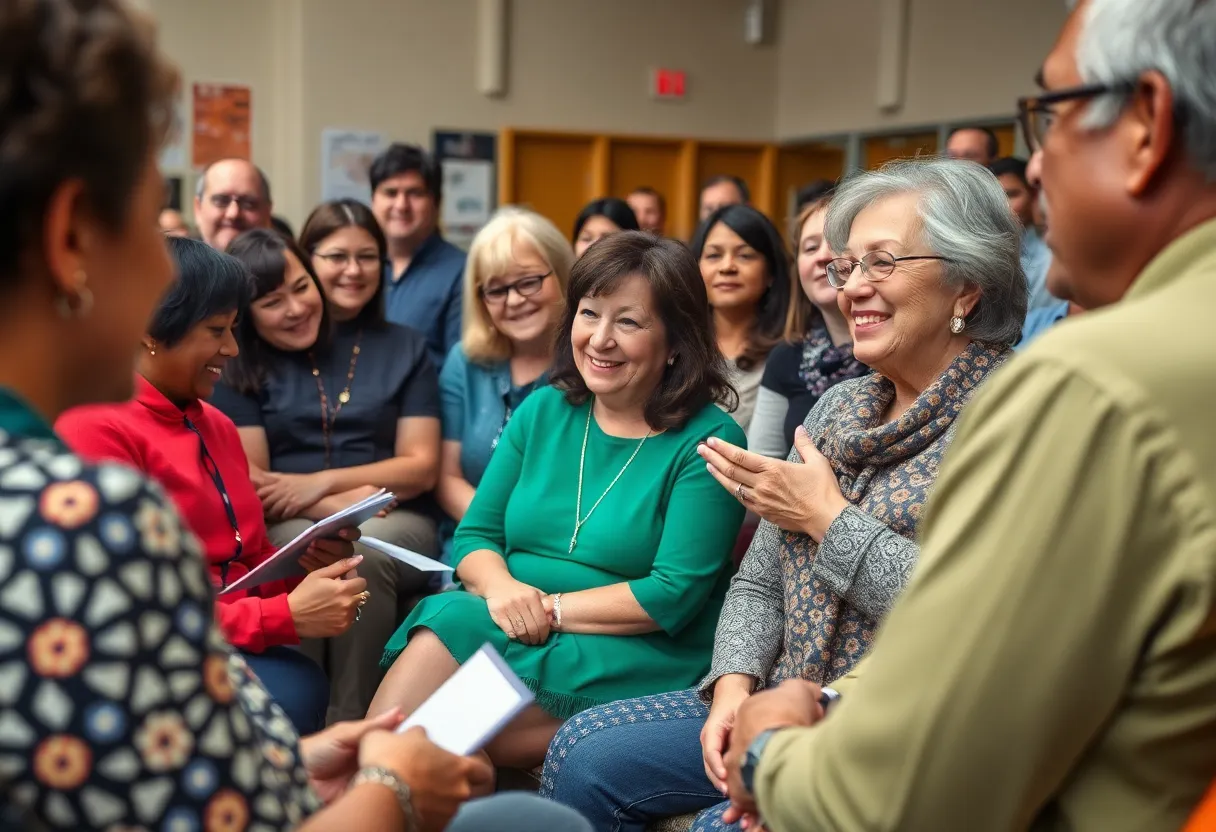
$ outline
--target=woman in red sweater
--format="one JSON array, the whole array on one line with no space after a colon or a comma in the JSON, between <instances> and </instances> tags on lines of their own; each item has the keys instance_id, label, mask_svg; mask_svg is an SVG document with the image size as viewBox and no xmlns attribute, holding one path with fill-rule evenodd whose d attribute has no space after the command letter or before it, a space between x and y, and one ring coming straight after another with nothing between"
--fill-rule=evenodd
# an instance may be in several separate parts
<instances>
[{"instance_id":1,"label":"woman in red sweater","mask_svg":"<svg viewBox=\"0 0 1216 832\"><path fill-rule=\"evenodd\" d=\"M167 238L179 275L152 318L137 365L135 397L127 403L85 406L66 411L56 423L56 431L75 452L91 460L128 463L162 485L201 544L217 589L234 581L272 554L260 502L248 475L248 465L234 423L206 402L226 362L238 352L232 329L250 282L240 262L194 240ZM364 579L346 576L357 562L349 541L321 541L301 562L313 569L304 579L272 582L217 598L216 616L225 637L239 650L303 735L323 728L329 687L321 668L293 647L303 637L328 637L344 633L357 618L359 605L366 599Z\"/></svg>"}]
</instances>

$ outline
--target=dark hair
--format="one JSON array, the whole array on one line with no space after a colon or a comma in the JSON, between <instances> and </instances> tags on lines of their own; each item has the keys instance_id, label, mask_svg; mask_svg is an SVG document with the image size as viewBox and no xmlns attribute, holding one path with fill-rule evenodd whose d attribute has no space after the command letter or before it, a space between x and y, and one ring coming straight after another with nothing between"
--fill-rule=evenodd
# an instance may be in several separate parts
<instances>
[{"instance_id":1,"label":"dark hair","mask_svg":"<svg viewBox=\"0 0 1216 832\"><path fill-rule=\"evenodd\" d=\"M150 20L117 0L94 0L88 3L65 0L5 0L0 5L0 163L0 288L9 288L27 256L42 254L41 238L47 207L58 188L67 180L81 180L84 208L109 231L118 233L129 223L132 196L145 171L152 151L172 129L172 103L179 76L158 50Z\"/></svg>"},{"instance_id":2,"label":"dark hair","mask_svg":"<svg viewBox=\"0 0 1216 832\"><path fill-rule=\"evenodd\" d=\"M662 214L666 215L666 201L662 194L653 188L648 186L642 186L634 189L630 192L630 196L637 194L653 197L658 201L659 209Z\"/></svg>"},{"instance_id":3,"label":"dark hair","mask_svg":"<svg viewBox=\"0 0 1216 832\"><path fill-rule=\"evenodd\" d=\"M279 233L283 236L289 238L294 238L295 236L293 229L286 219L277 215L270 217L270 224L271 228Z\"/></svg>"},{"instance_id":4,"label":"dark hair","mask_svg":"<svg viewBox=\"0 0 1216 832\"><path fill-rule=\"evenodd\" d=\"M574 264L566 304L566 310L556 345L552 385L565 392L565 399L574 406L583 404L592 396L574 361L571 331L581 299L611 294L627 278L640 275L650 286L659 317L663 321L674 362L666 368L662 379L644 406L644 418L653 430L678 429L710 403L718 403L733 410L739 400L729 381L728 370L711 333L709 305L697 263L683 244L639 231L626 231L598 241Z\"/></svg>"},{"instance_id":5,"label":"dark hair","mask_svg":"<svg viewBox=\"0 0 1216 832\"><path fill-rule=\"evenodd\" d=\"M148 326L148 333L151 338L168 348L180 343L195 326L212 316L245 311L252 290L249 272L242 263L229 255L218 252L203 242L179 237L166 237L166 243L176 266L176 278L164 295Z\"/></svg>"},{"instance_id":6,"label":"dark hair","mask_svg":"<svg viewBox=\"0 0 1216 832\"><path fill-rule=\"evenodd\" d=\"M268 209L273 203L269 179L261 168L245 159L234 158L228 159L221 159L206 166L196 183L195 194L200 201L206 192L208 174L214 166L223 162L234 161L242 161L248 163L254 170L258 178L262 197ZM277 221L286 226L286 222L278 217L271 217L272 226ZM291 228L287 226L287 236L295 236L290 233Z\"/></svg>"},{"instance_id":7,"label":"dark hair","mask_svg":"<svg viewBox=\"0 0 1216 832\"><path fill-rule=\"evenodd\" d=\"M1027 170L1027 162L1017 157L1002 157L987 166L989 171L998 178L1003 175L1011 174L1016 176L1028 190L1034 190L1028 181Z\"/></svg>"},{"instance_id":8,"label":"dark hair","mask_svg":"<svg viewBox=\"0 0 1216 832\"><path fill-rule=\"evenodd\" d=\"M372 193L386 180L410 172L416 172L421 176L428 190L433 196L437 205L442 201L442 174L439 166L430 154L417 145L394 143L375 158L370 167L368 175Z\"/></svg>"},{"instance_id":9,"label":"dark hair","mask_svg":"<svg viewBox=\"0 0 1216 832\"><path fill-rule=\"evenodd\" d=\"M737 188L743 203L750 203L751 199L750 191L747 184L742 178L735 176L725 174L712 176L702 184L700 194L709 188L716 185L729 182Z\"/></svg>"},{"instance_id":10,"label":"dark hair","mask_svg":"<svg viewBox=\"0 0 1216 832\"><path fill-rule=\"evenodd\" d=\"M952 129L947 137L947 141L956 134L963 131L970 130L979 132L985 135L986 139L988 157L995 158L999 153L999 140L995 133L991 128L982 126L961 126Z\"/></svg>"},{"instance_id":11,"label":"dark hair","mask_svg":"<svg viewBox=\"0 0 1216 832\"><path fill-rule=\"evenodd\" d=\"M808 206L830 197L836 186L836 181L827 179L817 179L803 186L796 191L795 206L795 216Z\"/></svg>"},{"instance_id":12,"label":"dark hair","mask_svg":"<svg viewBox=\"0 0 1216 832\"><path fill-rule=\"evenodd\" d=\"M760 299L755 321L748 338L748 344L735 363L742 370L747 371L764 362L772 348L783 339L789 304L792 265L779 231L763 213L748 205L726 205L712 213L698 228L690 246L693 255L699 263L708 235L717 224L722 223L733 231L764 258L771 282Z\"/></svg>"},{"instance_id":13,"label":"dark hair","mask_svg":"<svg viewBox=\"0 0 1216 832\"><path fill-rule=\"evenodd\" d=\"M256 228L243 232L228 245L227 253L243 263L247 270L250 287L246 306L239 315L236 334L240 354L227 363L224 373L225 381L242 393L255 393L263 387L275 350L259 336L248 306L283 285L287 266L286 253L290 252L299 260L322 297L322 317L314 352L324 352L329 348L332 338L331 320L323 289L311 265L311 260L294 241L271 229Z\"/></svg>"},{"instance_id":14,"label":"dark hair","mask_svg":"<svg viewBox=\"0 0 1216 832\"><path fill-rule=\"evenodd\" d=\"M299 245L309 256L313 255L318 245L325 239L342 228L355 227L361 228L371 236L376 244L382 268L388 257L387 243L380 225L368 207L354 199L342 199L324 203L317 207L307 219L299 239ZM377 291L354 319L362 326L379 327L385 326L385 285L382 279L377 282Z\"/></svg>"},{"instance_id":15,"label":"dark hair","mask_svg":"<svg viewBox=\"0 0 1216 832\"><path fill-rule=\"evenodd\" d=\"M613 222L623 231L639 231L640 227L635 214L625 200L610 197L592 201L583 208L576 219L573 230L572 240L576 242L584 226L592 217L602 216Z\"/></svg>"}]
</instances>

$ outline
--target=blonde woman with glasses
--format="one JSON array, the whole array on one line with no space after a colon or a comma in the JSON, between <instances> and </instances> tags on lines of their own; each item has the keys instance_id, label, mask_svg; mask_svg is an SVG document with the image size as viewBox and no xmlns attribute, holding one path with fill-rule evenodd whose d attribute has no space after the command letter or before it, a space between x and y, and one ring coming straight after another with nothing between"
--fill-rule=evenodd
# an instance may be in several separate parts
<instances>
[{"instance_id":1,"label":"blonde woman with glasses","mask_svg":"<svg viewBox=\"0 0 1216 832\"><path fill-rule=\"evenodd\" d=\"M449 519L442 530L445 556L456 525L464 517L487 465L512 414L530 393L546 384L574 255L562 233L548 219L523 208L503 207L477 235L470 248L465 274L462 340L448 353L440 377L443 441L436 498Z\"/></svg>"}]
</instances>

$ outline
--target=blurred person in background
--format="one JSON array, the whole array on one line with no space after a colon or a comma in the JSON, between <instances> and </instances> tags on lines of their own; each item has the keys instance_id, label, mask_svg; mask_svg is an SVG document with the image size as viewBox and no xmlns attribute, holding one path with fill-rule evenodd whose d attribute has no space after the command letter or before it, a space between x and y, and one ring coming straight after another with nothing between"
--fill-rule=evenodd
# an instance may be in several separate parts
<instances>
[{"instance_id":1,"label":"blurred person in background","mask_svg":"<svg viewBox=\"0 0 1216 832\"><path fill-rule=\"evenodd\" d=\"M718 175L710 178L703 184L700 192L698 217L700 222L704 222L711 215L721 208L731 205L750 205L750 191L745 181L739 177L726 175Z\"/></svg>"},{"instance_id":2,"label":"blurred person in background","mask_svg":"<svg viewBox=\"0 0 1216 832\"><path fill-rule=\"evenodd\" d=\"M270 228L273 206L269 181L263 172L250 162L243 159L225 159L209 165L197 179L194 207L194 218L203 241L220 251L225 251L233 239L249 228Z\"/></svg>"},{"instance_id":3,"label":"blurred person in background","mask_svg":"<svg viewBox=\"0 0 1216 832\"><path fill-rule=\"evenodd\" d=\"M592 244L605 237L626 230L641 230L637 218L632 209L624 200L609 197L592 201L582 209L575 221L572 239L575 258L580 258Z\"/></svg>"},{"instance_id":4,"label":"blurred person in background","mask_svg":"<svg viewBox=\"0 0 1216 832\"><path fill-rule=\"evenodd\" d=\"M950 158L972 161L985 166L995 161L999 154L999 140L993 131L988 127L966 126L953 129L948 136L945 155Z\"/></svg>"},{"instance_id":5,"label":"blurred person in background","mask_svg":"<svg viewBox=\"0 0 1216 832\"><path fill-rule=\"evenodd\" d=\"M384 279L386 283L385 314L388 321L415 329L425 335L432 365L438 370L461 333L462 277L466 257L463 251L445 240L439 229L439 219L442 200L442 170L432 155L416 145L393 143L373 161L368 174L372 190L371 207L387 242L387 256L384 268Z\"/></svg>"},{"instance_id":6,"label":"blurred person in background","mask_svg":"<svg viewBox=\"0 0 1216 832\"><path fill-rule=\"evenodd\" d=\"M662 194L650 187L639 187L630 193L626 200L636 216L641 230L660 236L664 236L666 220L666 202Z\"/></svg>"}]
</instances>

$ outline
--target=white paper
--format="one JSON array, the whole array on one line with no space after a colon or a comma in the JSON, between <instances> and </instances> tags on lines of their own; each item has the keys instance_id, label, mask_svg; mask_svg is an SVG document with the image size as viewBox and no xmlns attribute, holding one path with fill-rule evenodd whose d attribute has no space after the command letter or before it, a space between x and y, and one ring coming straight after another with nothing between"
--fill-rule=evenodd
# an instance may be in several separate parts
<instances>
[{"instance_id":1,"label":"white paper","mask_svg":"<svg viewBox=\"0 0 1216 832\"><path fill-rule=\"evenodd\" d=\"M350 198L370 205L371 193L368 171L375 158L385 147L385 138L380 132L326 128L322 132L321 153L322 201Z\"/></svg>"},{"instance_id":2,"label":"white paper","mask_svg":"<svg viewBox=\"0 0 1216 832\"><path fill-rule=\"evenodd\" d=\"M493 199L492 188L494 164L490 161L447 158L442 161L443 187L442 219L445 229L478 228L489 221Z\"/></svg>"},{"instance_id":3,"label":"white paper","mask_svg":"<svg viewBox=\"0 0 1216 832\"><path fill-rule=\"evenodd\" d=\"M298 561L314 540L334 536L340 529L356 526L377 515L395 501L396 496L382 489L378 493L335 513L311 526L265 561L221 590L219 595L255 587L264 583L301 574L302 570L298 565Z\"/></svg>"},{"instance_id":4,"label":"white paper","mask_svg":"<svg viewBox=\"0 0 1216 832\"><path fill-rule=\"evenodd\" d=\"M533 701L533 695L488 643L471 657L397 729L400 733L416 726L424 727L431 742L452 753L464 756L480 750L491 740L517 715Z\"/></svg>"},{"instance_id":5,"label":"white paper","mask_svg":"<svg viewBox=\"0 0 1216 832\"><path fill-rule=\"evenodd\" d=\"M441 562L418 553L386 542L373 537L362 536L359 542L369 547L392 557L420 571L427 572L452 572L453 568Z\"/></svg>"}]
</instances>

